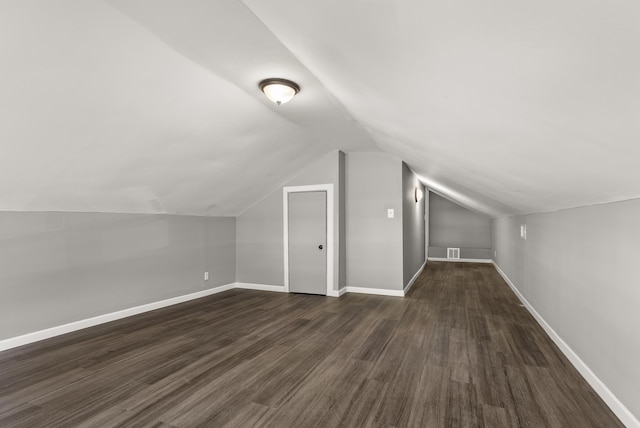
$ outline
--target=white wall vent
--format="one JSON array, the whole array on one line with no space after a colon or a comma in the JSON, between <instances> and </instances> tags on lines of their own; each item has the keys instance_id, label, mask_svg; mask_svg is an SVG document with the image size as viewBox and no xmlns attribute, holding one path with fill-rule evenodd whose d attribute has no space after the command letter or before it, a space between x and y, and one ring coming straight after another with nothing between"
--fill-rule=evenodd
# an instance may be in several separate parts
<instances>
[{"instance_id":1,"label":"white wall vent","mask_svg":"<svg viewBox=\"0 0 640 428\"><path fill-rule=\"evenodd\" d=\"M447 259L453 259L455 260L460 259L460 248L447 248Z\"/></svg>"}]
</instances>

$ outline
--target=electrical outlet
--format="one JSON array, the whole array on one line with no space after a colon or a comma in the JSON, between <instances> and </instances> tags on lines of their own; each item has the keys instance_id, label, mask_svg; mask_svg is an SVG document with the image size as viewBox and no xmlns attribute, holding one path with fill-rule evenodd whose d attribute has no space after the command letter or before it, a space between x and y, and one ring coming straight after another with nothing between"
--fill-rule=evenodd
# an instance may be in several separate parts
<instances>
[{"instance_id":1,"label":"electrical outlet","mask_svg":"<svg viewBox=\"0 0 640 428\"><path fill-rule=\"evenodd\" d=\"M387 209L387 218L394 218L394 209Z\"/></svg>"},{"instance_id":2,"label":"electrical outlet","mask_svg":"<svg viewBox=\"0 0 640 428\"><path fill-rule=\"evenodd\" d=\"M209 272L205 272L204 275L204 279L206 282L209 278Z\"/></svg>"}]
</instances>

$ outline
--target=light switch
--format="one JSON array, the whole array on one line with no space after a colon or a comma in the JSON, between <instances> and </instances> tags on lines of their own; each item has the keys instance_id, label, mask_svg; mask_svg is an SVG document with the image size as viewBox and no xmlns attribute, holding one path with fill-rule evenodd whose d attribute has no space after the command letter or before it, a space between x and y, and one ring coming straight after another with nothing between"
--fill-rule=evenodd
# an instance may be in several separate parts
<instances>
[{"instance_id":1,"label":"light switch","mask_svg":"<svg viewBox=\"0 0 640 428\"><path fill-rule=\"evenodd\" d=\"M390 218L394 218L394 209L388 209L387 212L387 217Z\"/></svg>"},{"instance_id":2,"label":"light switch","mask_svg":"<svg viewBox=\"0 0 640 428\"><path fill-rule=\"evenodd\" d=\"M521 238L526 240L527 238L527 231L526 224L524 224L520 226L520 236Z\"/></svg>"}]
</instances>

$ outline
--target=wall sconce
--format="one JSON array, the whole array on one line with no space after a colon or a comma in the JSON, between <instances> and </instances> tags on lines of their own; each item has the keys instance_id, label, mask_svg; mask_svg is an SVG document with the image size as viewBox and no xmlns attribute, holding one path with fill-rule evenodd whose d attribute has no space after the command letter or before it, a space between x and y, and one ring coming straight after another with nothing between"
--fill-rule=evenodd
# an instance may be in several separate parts
<instances>
[{"instance_id":1,"label":"wall sconce","mask_svg":"<svg viewBox=\"0 0 640 428\"><path fill-rule=\"evenodd\" d=\"M264 79L258 85L268 99L278 105L280 105L288 102L300 91L300 87L296 83L289 80L277 78Z\"/></svg>"},{"instance_id":2,"label":"wall sconce","mask_svg":"<svg viewBox=\"0 0 640 428\"><path fill-rule=\"evenodd\" d=\"M416 186L414 194L416 203L422 200L424 194L421 188L417 187Z\"/></svg>"}]
</instances>

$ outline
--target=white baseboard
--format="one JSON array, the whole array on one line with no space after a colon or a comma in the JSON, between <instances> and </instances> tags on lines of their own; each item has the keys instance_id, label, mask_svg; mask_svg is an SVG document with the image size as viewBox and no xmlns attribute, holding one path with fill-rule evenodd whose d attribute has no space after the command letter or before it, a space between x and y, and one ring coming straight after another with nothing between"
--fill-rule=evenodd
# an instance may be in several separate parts
<instances>
[{"instance_id":1,"label":"white baseboard","mask_svg":"<svg viewBox=\"0 0 640 428\"><path fill-rule=\"evenodd\" d=\"M209 289L156 302L146 304L73 322L22 335L8 339L0 340L0 351L6 350L46 339L79 330L116 320L146 312L177 304L233 289L236 284L227 284Z\"/></svg>"},{"instance_id":2,"label":"white baseboard","mask_svg":"<svg viewBox=\"0 0 640 428\"><path fill-rule=\"evenodd\" d=\"M269 285L261 284L249 283L245 283L235 282L235 288L244 289L263 291L284 292L284 286Z\"/></svg>"},{"instance_id":3,"label":"white baseboard","mask_svg":"<svg viewBox=\"0 0 640 428\"><path fill-rule=\"evenodd\" d=\"M414 283L420 275L424 269L427 263L426 259L423 264L405 287L402 294L406 295Z\"/></svg>"},{"instance_id":4,"label":"white baseboard","mask_svg":"<svg viewBox=\"0 0 640 428\"><path fill-rule=\"evenodd\" d=\"M332 290L328 295L328 296L333 297L339 297L345 294L346 292L346 288L342 288L338 290Z\"/></svg>"},{"instance_id":5,"label":"white baseboard","mask_svg":"<svg viewBox=\"0 0 640 428\"><path fill-rule=\"evenodd\" d=\"M0 352L57 336L109 322L146 312L200 298L233 289L243 289L276 292L284 292L284 286L236 282L219 286L189 294L133 307L114 312L76 321L11 338L0 340ZM390 290L354 287L346 287L328 294L333 297L338 297L348 292L372 294L391 296L403 296L403 292L399 290Z\"/></svg>"},{"instance_id":6,"label":"white baseboard","mask_svg":"<svg viewBox=\"0 0 640 428\"><path fill-rule=\"evenodd\" d=\"M640 428L640 422L617 398L608 388L556 332L532 306L520 292L507 276L493 260L492 262L495 268L519 299L554 342L600 397L616 415L626 427L633 427Z\"/></svg>"},{"instance_id":7,"label":"white baseboard","mask_svg":"<svg viewBox=\"0 0 640 428\"><path fill-rule=\"evenodd\" d=\"M430 261L435 261L456 262L478 263L491 263L494 262L490 259L471 259L467 258L455 259L451 259L435 257L428 257L429 262Z\"/></svg>"},{"instance_id":8,"label":"white baseboard","mask_svg":"<svg viewBox=\"0 0 640 428\"><path fill-rule=\"evenodd\" d=\"M391 296L404 297L404 291L402 290L379 289L373 288L357 287L347 286L346 288L346 292L351 293L370 294L386 296Z\"/></svg>"}]
</instances>

